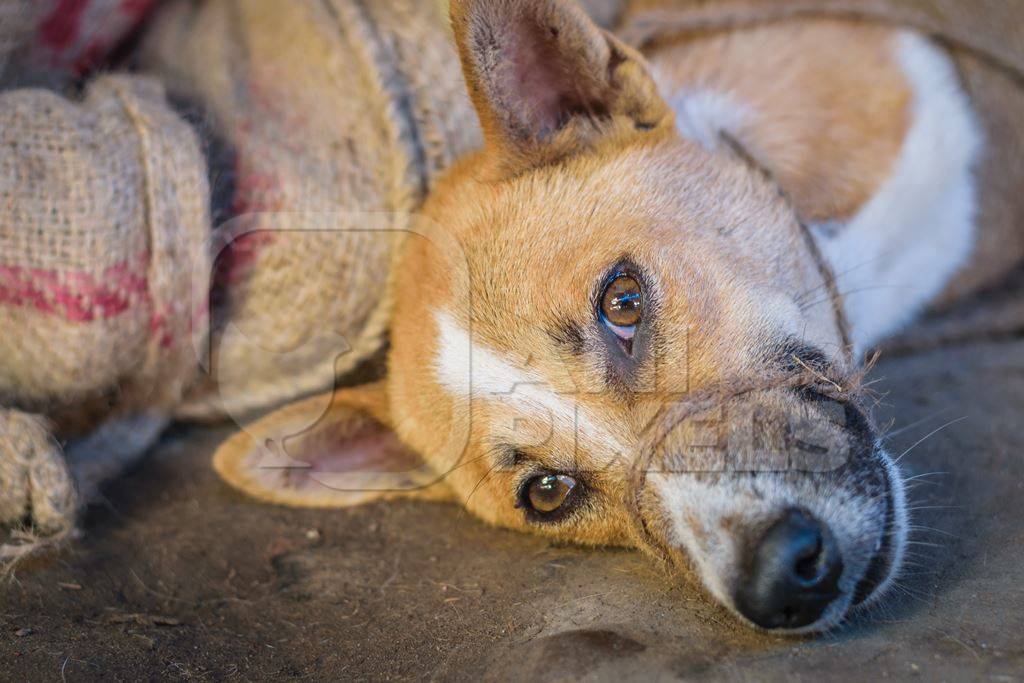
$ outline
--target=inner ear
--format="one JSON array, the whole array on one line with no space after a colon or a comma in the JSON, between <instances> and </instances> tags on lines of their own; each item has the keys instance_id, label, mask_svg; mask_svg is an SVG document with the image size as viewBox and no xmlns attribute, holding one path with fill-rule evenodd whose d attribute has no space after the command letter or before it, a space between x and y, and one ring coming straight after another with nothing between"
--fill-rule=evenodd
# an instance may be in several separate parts
<instances>
[{"instance_id":1,"label":"inner ear","mask_svg":"<svg viewBox=\"0 0 1024 683\"><path fill-rule=\"evenodd\" d=\"M522 140L537 139L548 140L574 116L600 118L609 116L605 74L594 72L610 62L610 50L606 41L590 36L571 35L552 18L523 13L514 19L501 35L493 37L498 58L494 76L494 95L508 117L511 131Z\"/></svg>"},{"instance_id":2,"label":"inner ear","mask_svg":"<svg viewBox=\"0 0 1024 683\"><path fill-rule=\"evenodd\" d=\"M365 413L353 411L345 414L344 419L331 419L327 416L323 419L324 425L315 425L297 434L282 434L276 441L272 436L265 440L263 458L269 458L266 469L286 472L291 485L294 489L321 487L326 479L335 479L337 483L344 485L346 476L354 474L368 475L400 474L414 471L423 465L419 457L401 442L395 434L374 418Z\"/></svg>"},{"instance_id":3,"label":"inner ear","mask_svg":"<svg viewBox=\"0 0 1024 683\"><path fill-rule=\"evenodd\" d=\"M446 497L443 485L418 455L397 437L387 424L385 400L376 387L372 385L366 388L313 397L281 409L246 427L220 447L214 457L214 467L226 482L252 496L268 502L304 507L345 507L381 498L410 497L434 499Z\"/></svg>"},{"instance_id":4,"label":"inner ear","mask_svg":"<svg viewBox=\"0 0 1024 683\"><path fill-rule=\"evenodd\" d=\"M452 0L452 22L467 85L482 126L487 145L500 153L514 168L548 162L586 148L588 144L617 130L614 121L622 121L628 130L650 130L669 119L667 109L640 55L597 27L576 3L565 0Z\"/></svg>"}]
</instances>

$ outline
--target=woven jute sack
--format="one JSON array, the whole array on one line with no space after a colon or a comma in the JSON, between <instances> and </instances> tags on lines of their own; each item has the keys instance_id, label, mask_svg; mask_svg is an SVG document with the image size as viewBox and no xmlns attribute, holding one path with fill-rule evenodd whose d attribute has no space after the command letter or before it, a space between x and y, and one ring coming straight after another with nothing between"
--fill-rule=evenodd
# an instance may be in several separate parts
<instances>
[{"instance_id":1,"label":"woven jute sack","mask_svg":"<svg viewBox=\"0 0 1024 683\"><path fill-rule=\"evenodd\" d=\"M0 93L0 204L5 210L0 227L0 524L27 522L45 533L70 528L76 511L105 477L120 471L126 460L150 444L172 413L195 374L197 341L205 334L209 260L209 195L205 163L195 132L168 106L161 86L148 78L106 75L91 82L81 101L73 101L46 90L24 89ZM57 442L67 443L67 463Z\"/></svg>"},{"instance_id":2,"label":"woven jute sack","mask_svg":"<svg viewBox=\"0 0 1024 683\"><path fill-rule=\"evenodd\" d=\"M159 0L0 0L0 82L26 83L59 81L82 76L108 59L138 27L157 4Z\"/></svg>"},{"instance_id":3,"label":"woven jute sack","mask_svg":"<svg viewBox=\"0 0 1024 683\"><path fill-rule=\"evenodd\" d=\"M217 237L210 354L204 360L204 379L179 412L180 417L202 419L236 418L345 380L377 355L385 341L388 303L386 289L390 261L398 243L417 230L416 212L441 170L482 143L477 120L469 102L450 30L447 0L212 0L197 2L170 2L153 18L151 34L144 40L141 61L145 69L158 75L184 104L198 108L203 129L230 151L231 162L213 176L229 185L227 205L216 211L215 232ZM623 0L590 0L584 5L600 23L612 23L622 9Z\"/></svg>"},{"instance_id":4,"label":"woven jute sack","mask_svg":"<svg viewBox=\"0 0 1024 683\"><path fill-rule=\"evenodd\" d=\"M215 180L230 187L218 240L208 243L210 198L201 151L193 131L172 112L155 82L130 77L102 77L90 84L79 103L42 90L9 91L0 95L0 199L11 212L0 233L0 525L22 525L45 544L66 538L83 503L157 437L201 368L208 371L182 410L185 415L214 417L269 405L323 385L378 349L383 339L386 279L390 255L438 172L480 142L448 31L445 2L239 1L173 3L154 24L147 61L183 101L199 106L207 145L226 143L233 163L210 169ZM57 1L0 0L0 61L23 72L41 64L77 76L92 62L74 55L99 58L117 39L99 39L96 30L124 38L126 7L141 13L157 3L76 0L71 14L57 12ZM212 298L218 327L211 350L205 345L211 273L217 276ZM0 562L23 555L40 542L0 545ZM590 4L605 23L612 21L621 3L599 0Z\"/></svg>"},{"instance_id":5,"label":"woven jute sack","mask_svg":"<svg viewBox=\"0 0 1024 683\"><path fill-rule=\"evenodd\" d=\"M12 54L30 41L42 13L42 8L40 4L31 0L0 0L0 75L5 71Z\"/></svg>"},{"instance_id":6,"label":"woven jute sack","mask_svg":"<svg viewBox=\"0 0 1024 683\"><path fill-rule=\"evenodd\" d=\"M204 360L205 379L178 413L184 418L210 419L242 415L330 385L376 354L385 340L387 316L386 286L391 256L398 242L416 227L414 214L439 172L480 143L480 134L464 86L451 36L444 2L417 0L215 0L172 3L157 14L142 50L143 68L158 75L181 102L200 111L201 127L229 151L230 162L214 174L218 180L230 179L230 198L217 214L210 354Z\"/></svg>"}]
</instances>

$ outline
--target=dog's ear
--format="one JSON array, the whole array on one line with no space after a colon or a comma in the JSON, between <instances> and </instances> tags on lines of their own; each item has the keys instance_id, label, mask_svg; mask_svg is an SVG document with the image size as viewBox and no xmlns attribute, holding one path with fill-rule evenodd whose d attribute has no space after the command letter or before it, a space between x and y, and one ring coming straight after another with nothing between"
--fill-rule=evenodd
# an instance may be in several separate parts
<instances>
[{"instance_id":1,"label":"dog's ear","mask_svg":"<svg viewBox=\"0 0 1024 683\"><path fill-rule=\"evenodd\" d=\"M596 26L573 0L451 0L451 20L467 85L480 119L488 149L514 171L550 162L587 148L610 136L632 134L672 125L669 109L659 94L642 56Z\"/></svg>"},{"instance_id":2,"label":"dog's ear","mask_svg":"<svg viewBox=\"0 0 1024 683\"><path fill-rule=\"evenodd\" d=\"M226 441L214 454L214 467L225 481L255 498L268 502L301 507L345 507L385 498L406 497L435 500L448 499L451 494L446 486L413 451L401 443L390 427L385 386L382 382L313 397L291 404L249 425Z\"/></svg>"}]
</instances>

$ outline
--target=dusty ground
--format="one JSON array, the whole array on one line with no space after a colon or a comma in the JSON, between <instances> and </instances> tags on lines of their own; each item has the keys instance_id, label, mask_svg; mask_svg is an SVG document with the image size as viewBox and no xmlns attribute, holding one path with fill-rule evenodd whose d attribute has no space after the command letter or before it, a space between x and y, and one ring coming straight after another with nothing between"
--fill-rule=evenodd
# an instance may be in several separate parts
<instances>
[{"instance_id":1,"label":"dusty ground","mask_svg":"<svg viewBox=\"0 0 1024 683\"><path fill-rule=\"evenodd\" d=\"M90 514L86 537L70 552L19 574L19 583L0 591L0 680L260 679L286 677L319 679L506 678L538 680L643 678L652 679L818 680L830 678L1012 681L1024 675L1024 340L977 345L884 362L875 373L896 428L915 424L893 439L897 453L948 422L952 423L913 449L904 461L912 474L946 472L920 478L914 493L917 523L939 530L919 533L902 600L884 612L830 637L813 640L783 640L749 632L694 590L668 578L634 552L580 550L486 527L451 506L423 504L387 504L340 512L297 511L259 506L222 486L207 466L209 453L226 431L179 430L135 473L109 490L109 505Z\"/></svg>"}]
</instances>

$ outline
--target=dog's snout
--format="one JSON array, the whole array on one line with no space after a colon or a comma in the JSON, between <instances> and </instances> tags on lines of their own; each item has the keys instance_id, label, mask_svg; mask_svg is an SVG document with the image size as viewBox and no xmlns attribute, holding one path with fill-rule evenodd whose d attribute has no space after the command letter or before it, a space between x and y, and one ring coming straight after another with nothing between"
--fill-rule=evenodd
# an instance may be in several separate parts
<instances>
[{"instance_id":1,"label":"dog's snout","mask_svg":"<svg viewBox=\"0 0 1024 683\"><path fill-rule=\"evenodd\" d=\"M805 511L794 509L788 511L746 549L746 571L736 596L736 605L741 614L757 625L769 629L798 629L813 624L821 618L830 604L839 596L839 581L843 566L838 547L828 527Z\"/></svg>"}]
</instances>

